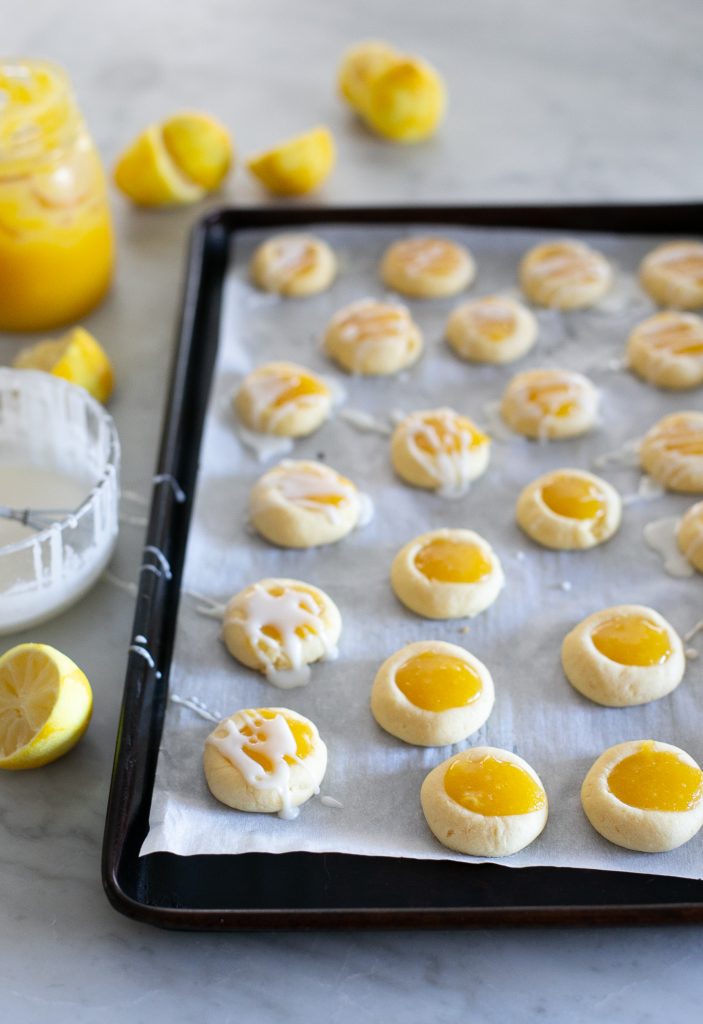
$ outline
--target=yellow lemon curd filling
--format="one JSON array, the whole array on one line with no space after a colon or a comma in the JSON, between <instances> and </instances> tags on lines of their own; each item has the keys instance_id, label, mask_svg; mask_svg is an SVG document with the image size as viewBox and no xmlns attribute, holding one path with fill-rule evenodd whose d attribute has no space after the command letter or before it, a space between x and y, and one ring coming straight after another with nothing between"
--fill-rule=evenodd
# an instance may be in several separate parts
<instances>
[{"instance_id":1,"label":"yellow lemon curd filling","mask_svg":"<svg viewBox=\"0 0 703 1024\"><path fill-rule=\"evenodd\" d=\"M498 343L503 341L515 331L515 316L504 304L497 300L483 302L483 306L475 307L473 314L475 322L482 335L489 341Z\"/></svg>"},{"instance_id":2,"label":"yellow lemon curd filling","mask_svg":"<svg viewBox=\"0 0 703 1024\"><path fill-rule=\"evenodd\" d=\"M703 455L703 431L689 424L682 423L671 428L663 438L663 447L667 450L683 456L698 456Z\"/></svg>"},{"instance_id":3,"label":"yellow lemon curd filling","mask_svg":"<svg viewBox=\"0 0 703 1024\"><path fill-rule=\"evenodd\" d=\"M261 633L280 644L283 639L283 635L280 629L276 626L272 624L267 624L261 627ZM314 624L310 623L303 623L295 628L294 632L300 639L304 639L306 636L318 634ZM301 598L300 605L304 596L311 598L316 610L319 615L323 610L315 594L305 588L297 587L293 589L296 594L300 594ZM273 597L278 598L282 597L286 592L285 588L278 586L269 587L267 593Z\"/></svg>"},{"instance_id":4,"label":"yellow lemon curd filling","mask_svg":"<svg viewBox=\"0 0 703 1024\"><path fill-rule=\"evenodd\" d=\"M430 542L420 549L413 560L420 573L430 580L444 583L467 584L475 583L491 572L492 562L480 547L474 544L444 538L440 538Z\"/></svg>"},{"instance_id":5,"label":"yellow lemon curd filling","mask_svg":"<svg viewBox=\"0 0 703 1024\"><path fill-rule=\"evenodd\" d=\"M571 415L578 409L578 402L571 397L571 390L568 384L560 382L552 383L538 383L528 389L527 397L530 404L536 404L545 415L561 418Z\"/></svg>"},{"instance_id":6,"label":"yellow lemon curd filling","mask_svg":"<svg viewBox=\"0 0 703 1024\"><path fill-rule=\"evenodd\" d=\"M59 69L33 61L18 64L0 63L0 329L29 330L53 327L79 318L99 301L110 282L113 260L112 232L102 166L74 102L66 79Z\"/></svg>"},{"instance_id":7,"label":"yellow lemon curd filling","mask_svg":"<svg viewBox=\"0 0 703 1024\"><path fill-rule=\"evenodd\" d=\"M607 780L609 790L620 801L637 809L668 812L683 812L694 808L703 795L703 772L698 768L688 764L673 752L655 750L652 741L643 744L638 751L620 761L611 771Z\"/></svg>"},{"instance_id":8,"label":"yellow lemon curd filling","mask_svg":"<svg viewBox=\"0 0 703 1024\"><path fill-rule=\"evenodd\" d=\"M481 678L468 663L457 657L433 651L425 651L409 659L398 668L395 675L396 686L412 704L425 711L440 712L469 705L477 700L482 690Z\"/></svg>"},{"instance_id":9,"label":"yellow lemon curd filling","mask_svg":"<svg viewBox=\"0 0 703 1024\"><path fill-rule=\"evenodd\" d=\"M297 373L293 374L286 374L282 379L286 386L271 404L275 407L279 407L301 398L312 396L326 396L330 393L328 387L318 378L312 375Z\"/></svg>"},{"instance_id":10,"label":"yellow lemon curd filling","mask_svg":"<svg viewBox=\"0 0 703 1024\"><path fill-rule=\"evenodd\" d=\"M486 816L501 816L527 814L545 807L546 797L543 789L521 766L489 755L478 760L458 759L450 764L444 776L444 788L450 798L469 811Z\"/></svg>"},{"instance_id":11,"label":"yellow lemon curd filling","mask_svg":"<svg viewBox=\"0 0 703 1024\"><path fill-rule=\"evenodd\" d=\"M301 760L306 758L313 749L313 740L312 733L308 725L295 719L283 715L296 743L296 757ZM269 757L254 745L246 744L242 748L248 757L256 762L268 773L272 772L275 767ZM248 738L252 738L256 743L265 743L268 738L265 724L257 725L246 723L239 727L240 734ZM251 713L259 719L272 720L279 714L269 709L259 709ZM289 755L284 755L284 760L289 764L295 764L295 759Z\"/></svg>"},{"instance_id":12,"label":"yellow lemon curd filling","mask_svg":"<svg viewBox=\"0 0 703 1024\"><path fill-rule=\"evenodd\" d=\"M462 435L468 435L471 447L477 447L487 442L489 437L476 428L471 421L464 417L458 416L448 420L433 416L423 417L423 424L434 432L439 443L439 450L449 454L456 454L462 449ZM420 431L414 435L415 444L423 451L433 455L438 449L432 439L428 438L424 432Z\"/></svg>"},{"instance_id":13,"label":"yellow lemon curd filling","mask_svg":"<svg viewBox=\"0 0 703 1024\"><path fill-rule=\"evenodd\" d=\"M659 322L656 330L650 336L652 346L659 350L664 350L675 356L698 355L703 354L703 341L699 340L700 332L697 326L685 321L677 321L671 322L668 314L664 314Z\"/></svg>"},{"instance_id":14,"label":"yellow lemon curd filling","mask_svg":"<svg viewBox=\"0 0 703 1024\"><path fill-rule=\"evenodd\" d=\"M671 656L672 648L667 630L648 619L635 615L618 615L603 622L592 631L591 638L598 651L611 660L624 665L646 667L662 664Z\"/></svg>"},{"instance_id":15,"label":"yellow lemon curd filling","mask_svg":"<svg viewBox=\"0 0 703 1024\"><path fill-rule=\"evenodd\" d=\"M605 514L605 503L603 494L592 481L580 477L563 474L555 477L542 487L541 494L543 501L551 511L562 517L582 520L602 518Z\"/></svg>"}]
</instances>

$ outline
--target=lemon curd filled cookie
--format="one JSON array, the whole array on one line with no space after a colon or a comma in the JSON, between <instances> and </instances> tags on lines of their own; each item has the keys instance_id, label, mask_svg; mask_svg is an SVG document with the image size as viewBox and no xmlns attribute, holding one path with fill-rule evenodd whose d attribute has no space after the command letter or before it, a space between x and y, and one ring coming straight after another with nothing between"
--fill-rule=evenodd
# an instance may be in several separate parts
<instances>
[{"instance_id":1,"label":"lemon curd filled cookie","mask_svg":"<svg viewBox=\"0 0 703 1024\"><path fill-rule=\"evenodd\" d=\"M383 283L393 290L413 298L435 298L453 296L467 287L475 278L475 264L471 253L463 246L441 237L414 237L395 242L385 251L380 268L380 275Z\"/></svg>"},{"instance_id":2,"label":"lemon curd filled cookie","mask_svg":"<svg viewBox=\"0 0 703 1024\"><path fill-rule=\"evenodd\" d=\"M400 478L413 486L437 491L448 496L459 496L467 491L469 483L484 472L488 464L490 451L490 440L472 421L448 408L413 412L396 426L391 440L391 456L394 469Z\"/></svg>"},{"instance_id":3,"label":"lemon curd filled cookie","mask_svg":"<svg viewBox=\"0 0 703 1024\"><path fill-rule=\"evenodd\" d=\"M404 305L367 298L355 302L338 311L329 322L324 338L324 350L341 368L350 373L365 375L392 375L416 362L423 348L422 334Z\"/></svg>"},{"instance_id":4,"label":"lemon curd filled cookie","mask_svg":"<svg viewBox=\"0 0 703 1024\"><path fill-rule=\"evenodd\" d=\"M695 411L685 411L664 416L645 434L640 446L640 460L643 470L668 490L686 493L703 493L703 413Z\"/></svg>"},{"instance_id":5,"label":"lemon curd filled cookie","mask_svg":"<svg viewBox=\"0 0 703 1024\"><path fill-rule=\"evenodd\" d=\"M447 341L456 354L463 359L476 362L502 364L516 360L526 354L534 345L538 331L537 321L532 312L521 303L507 296L491 295L461 303L450 315L446 327Z\"/></svg>"},{"instance_id":6,"label":"lemon curd filled cookie","mask_svg":"<svg viewBox=\"0 0 703 1024\"><path fill-rule=\"evenodd\" d=\"M639 274L641 284L651 297L658 305L684 309L695 309L703 306L703 242L682 240L663 244L657 247L648 254L641 263Z\"/></svg>"},{"instance_id":7,"label":"lemon curd filled cookie","mask_svg":"<svg viewBox=\"0 0 703 1024\"><path fill-rule=\"evenodd\" d=\"M477 731L489 717L494 703L494 689L491 676L485 665L462 647L439 641L425 641L407 645L386 660L376 674L371 693L371 710L378 724L390 734L408 743L423 746L441 746L459 742Z\"/></svg>"},{"instance_id":8,"label":"lemon curd filled cookie","mask_svg":"<svg viewBox=\"0 0 703 1024\"><path fill-rule=\"evenodd\" d=\"M676 312L661 312L645 320L636 326L628 338L626 354L628 365L642 379L658 387L678 390L697 387L703 384L703 319L695 314Z\"/></svg>"},{"instance_id":9,"label":"lemon curd filled cookie","mask_svg":"<svg viewBox=\"0 0 703 1024\"><path fill-rule=\"evenodd\" d=\"M519 278L522 289L528 299L538 305L568 310L590 307L599 301L612 286L612 271L608 260L599 252L580 242L567 239L540 244L528 251L520 263Z\"/></svg>"},{"instance_id":10,"label":"lemon curd filled cookie","mask_svg":"<svg viewBox=\"0 0 703 1024\"><path fill-rule=\"evenodd\" d=\"M327 766L327 749L312 721L289 709L274 707L238 711L219 723L206 739L203 757L203 763L207 784L214 797L227 806L241 811L278 814L281 818L292 819L298 816L298 807L318 793Z\"/></svg>"},{"instance_id":11,"label":"lemon curd filled cookie","mask_svg":"<svg viewBox=\"0 0 703 1024\"><path fill-rule=\"evenodd\" d=\"M509 856L524 848L536 839L544 829L548 814L548 801L542 782L528 763L512 752L498 748L483 746L466 749L440 764L425 779L421 788L421 804L428 826L439 842L450 849L472 856L491 857Z\"/></svg>"},{"instance_id":12,"label":"lemon curd filled cookie","mask_svg":"<svg viewBox=\"0 0 703 1024\"><path fill-rule=\"evenodd\" d=\"M690 564L699 572L703 573L703 500L690 507L681 519L676 530L676 541L681 552Z\"/></svg>"},{"instance_id":13,"label":"lemon curd filled cookie","mask_svg":"<svg viewBox=\"0 0 703 1024\"><path fill-rule=\"evenodd\" d=\"M661 698L675 689L682 680L685 670L685 657L682 642L673 627L656 610L640 605L622 605L605 609L588 616L567 635L562 644L562 664L568 680L575 689L594 702L605 706L622 707L643 704Z\"/></svg>"},{"instance_id":14,"label":"lemon curd filled cookie","mask_svg":"<svg viewBox=\"0 0 703 1024\"><path fill-rule=\"evenodd\" d=\"M310 664L322 660L334 660L337 656L337 646L341 632L341 618L338 608L325 592L309 584L294 579L268 578L251 585L234 596L226 606L223 619L223 638L227 649L237 661L264 674L268 681L281 688L291 688L308 684L310 677Z\"/></svg>"},{"instance_id":15,"label":"lemon curd filled cookie","mask_svg":"<svg viewBox=\"0 0 703 1024\"><path fill-rule=\"evenodd\" d=\"M315 431L329 417L333 403L330 389L324 380L309 370L296 364L285 362L275 362L262 365L246 376L234 398L235 412L245 427L260 433L286 437L304 437Z\"/></svg>"},{"instance_id":16,"label":"lemon curd filled cookie","mask_svg":"<svg viewBox=\"0 0 703 1024\"><path fill-rule=\"evenodd\" d=\"M606 541L614 534L620 525L622 505L620 497L613 487L600 477L582 470L566 468L554 471L541 476L524 488L519 497L516 508L517 523L529 537L547 548L565 550L590 548Z\"/></svg>"},{"instance_id":17,"label":"lemon curd filled cookie","mask_svg":"<svg viewBox=\"0 0 703 1024\"><path fill-rule=\"evenodd\" d=\"M483 611L495 601L505 581L500 561L488 542L476 532L463 529L441 529L422 534L408 543L396 554L391 567L391 584L398 599L409 609L419 615L431 619L448 619L472 617Z\"/></svg>"},{"instance_id":18,"label":"lemon curd filled cookie","mask_svg":"<svg viewBox=\"0 0 703 1024\"><path fill-rule=\"evenodd\" d=\"M558 369L539 369L522 372L513 377L502 396L500 411L502 418L511 430L530 438L541 440L565 439L582 435L590 430L597 421L599 398L596 388L585 376L576 372Z\"/></svg>"},{"instance_id":19,"label":"lemon curd filled cookie","mask_svg":"<svg viewBox=\"0 0 703 1024\"><path fill-rule=\"evenodd\" d=\"M262 476L253 487L250 497L250 515L253 526L266 539L282 547L305 548L336 542L364 523L370 513L370 500L359 491L354 483L327 465L319 462L285 460Z\"/></svg>"},{"instance_id":20,"label":"lemon curd filled cookie","mask_svg":"<svg viewBox=\"0 0 703 1024\"><path fill-rule=\"evenodd\" d=\"M627 849L643 852L666 852L682 845L697 833L703 823L703 773L691 756L678 747L651 740L639 740L619 744L608 749L597 759L585 777L581 791L583 810L594 829L610 842Z\"/></svg>"},{"instance_id":21,"label":"lemon curd filled cookie","mask_svg":"<svg viewBox=\"0 0 703 1024\"><path fill-rule=\"evenodd\" d=\"M265 241L256 250L252 259L250 270L252 280L259 289L289 297L305 297L324 291L332 284L337 272L337 263L333 250L326 242L312 235L305 234L283 233Z\"/></svg>"}]
</instances>

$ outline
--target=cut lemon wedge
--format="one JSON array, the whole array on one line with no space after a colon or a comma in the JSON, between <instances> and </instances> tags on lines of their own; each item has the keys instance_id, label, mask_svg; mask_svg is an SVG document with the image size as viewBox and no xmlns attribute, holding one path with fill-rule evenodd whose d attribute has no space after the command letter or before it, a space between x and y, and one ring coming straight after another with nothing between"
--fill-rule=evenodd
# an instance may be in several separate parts
<instances>
[{"instance_id":1,"label":"cut lemon wedge","mask_svg":"<svg viewBox=\"0 0 703 1024\"><path fill-rule=\"evenodd\" d=\"M320 186L329 175L335 162L335 147L331 132L325 126L317 126L305 133L285 141L275 147L248 160L247 167L251 172L268 190L279 195L294 195L307 193Z\"/></svg>"},{"instance_id":2,"label":"cut lemon wedge","mask_svg":"<svg viewBox=\"0 0 703 1024\"><path fill-rule=\"evenodd\" d=\"M179 170L166 147L160 126L153 125L141 134L125 151L117 162L114 172L115 184L135 203L146 206L185 204L197 201L205 196L207 189L190 180Z\"/></svg>"},{"instance_id":3,"label":"cut lemon wedge","mask_svg":"<svg viewBox=\"0 0 703 1024\"><path fill-rule=\"evenodd\" d=\"M16 368L42 370L81 386L100 402L105 403L113 392L114 376L110 360L96 339L83 328L77 327L55 340L45 340L21 350L16 357L13 364Z\"/></svg>"},{"instance_id":4,"label":"cut lemon wedge","mask_svg":"<svg viewBox=\"0 0 703 1024\"><path fill-rule=\"evenodd\" d=\"M87 678L74 662L54 648L43 644L27 643L13 648L0 657L0 769L19 770L39 767L55 760L70 750L81 738L89 723L92 710L92 691Z\"/></svg>"}]
</instances>

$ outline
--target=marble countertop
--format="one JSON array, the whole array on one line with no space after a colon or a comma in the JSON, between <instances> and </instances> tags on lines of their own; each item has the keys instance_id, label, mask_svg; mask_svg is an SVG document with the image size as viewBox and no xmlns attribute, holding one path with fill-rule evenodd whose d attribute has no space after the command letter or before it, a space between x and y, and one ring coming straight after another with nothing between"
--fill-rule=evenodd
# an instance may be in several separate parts
<instances>
[{"instance_id":1,"label":"marble countertop","mask_svg":"<svg viewBox=\"0 0 703 1024\"><path fill-rule=\"evenodd\" d=\"M127 139L147 122L181 107L207 108L231 125L242 154L317 122L328 122L338 139L339 167L318 200L324 204L624 199L686 199L700 197L703 165L700 142L700 44L703 16L698 0L678 0L666 9L651 0L595 0L578 5L512 0L445 0L432 10L394 0L340 3L230 0L108 0L104 3L35 1L15 7L11 23L3 25L5 52L52 58L68 67L95 136L108 164ZM100 884L100 847L133 606L131 596L102 581L90 597L31 637L64 649L86 670L95 690L95 716L87 737L73 753L44 771L0 778L0 1002L3 1018L81 1024L167 1020L171 1023L289 1020L374 1021L393 1015L410 1024L467 1020L586 1021L599 1014L618 1021L698 1021L703 990L701 928L667 928L399 933L200 935L165 933L123 919L108 906ZM123 486L147 496L155 460L188 230L204 207L173 212L134 212L114 196L120 258L116 284L107 302L86 321L114 358L119 387L112 408L124 446ZM336 59L345 45L363 36L377 36L430 57L447 76L451 99L450 117L436 141L416 148L391 148L365 134L338 104L333 87ZM122 579L137 578L143 530L125 523L112 569ZM267 201L239 167L219 201L248 206ZM4 362L18 345L2 338ZM31 638L19 633L3 646Z\"/></svg>"}]
</instances>

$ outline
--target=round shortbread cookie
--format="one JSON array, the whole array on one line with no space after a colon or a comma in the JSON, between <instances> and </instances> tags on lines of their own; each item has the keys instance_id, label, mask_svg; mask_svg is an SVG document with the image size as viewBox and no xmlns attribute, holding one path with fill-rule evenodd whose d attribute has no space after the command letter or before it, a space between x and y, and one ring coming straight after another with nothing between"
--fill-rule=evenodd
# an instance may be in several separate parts
<instances>
[{"instance_id":1,"label":"round shortbread cookie","mask_svg":"<svg viewBox=\"0 0 703 1024\"><path fill-rule=\"evenodd\" d=\"M690 507L679 522L676 532L677 544L683 555L696 570L703 573L703 500Z\"/></svg>"},{"instance_id":2,"label":"round shortbread cookie","mask_svg":"<svg viewBox=\"0 0 703 1024\"><path fill-rule=\"evenodd\" d=\"M421 805L430 830L444 846L464 854L481 857L499 857L511 855L526 847L538 837L546 825L548 814L547 796L540 778L528 763L512 752L498 748L483 746L464 750L445 761L430 772L421 786Z\"/></svg>"},{"instance_id":3,"label":"round shortbread cookie","mask_svg":"<svg viewBox=\"0 0 703 1024\"><path fill-rule=\"evenodd\" d=\"M543 243L529 250L522 259L519 269L520 285L528 299L538 305L569 310L593 306L607 293L612 283L612 269L607 259L600 253L581 242L566 239Z\"/></svg>"},{"instance_id":4,"label":"round shortbread cookie","mask_svg":"<svg viewBox=\"0 0 703 1024\"><path fill-rule=\"evenodd\" d=\"M672 692L683 679L686 663L682 641L671 625L657 612L649 607L637 605L620 605L601 610L582 620L564 639L561 653L563 669L572 686L595 703L611 707L623 707L644 704L658 699Z\"/></svg>"},{"instance_id":5,"label":"round shortbread cookie","mask_svg":"<svg viewBox=\"0 0 703 1024\"><path fill-rule=\"evenodd\" d=\"M473 281L476 272L474 260L470 252L463 246L444 238L423 236L410 238L393 243L386 251L381 262L380 275L383 283L393 290L413 298L435 298L452 296L463 290Z\"/></svg>"},{"instance_id":6,"label":"round shortbread cookie","mask_svg":"<svg viewBox=\"0 0 703 1024\"><path fill-rule=\"evenodd\" d=\"M603 479L583 470L567 468L556 470L539 477L524 488L519 497L516 508L517 523L527 535L543 546L559 550L588 549L606 541L615 533L621 521L622 503L617 491Z\"/></svg>"},{"instance_id":7,"label":"round shortbread cookie","mask_svg":"<svg viewBox=\"0 0 703 1024\"><path fill-rule=\"evenodd\" d=\"M259 246L252 257L250 272L254 284L260 289L287 297L304 297L319 293L330 287L337 273L337 262L333 250L325 241L309 234L283 233L270 238Z\"/></svg>"},{"instance_id":8,"label":"round shortbread cookie","mask_svg":"<svg viewBox=\"0 0 703 1024\"><path fill-rule=\"evenodd\" d=\"M447 321L446 334L448 343L460 358L473 362L504 364L524 356L534 345L538 332L537 320L529 309L521 303L507 296L490 295L464 302L451 313Z\"/></svg>"},{"instance_id":9,"label":"round shortbread cookie","mask_svg":"<svg viewBox=\"0 0 703 1024\"><path fill-rule=\"evenodd\" d=\"M456 496L465 493L470 482L485 473L490 457L490 439L472 421L447 408L413 412L395 427L391 442L391 459L395 471L401 479L413 486L437 491L442 494Z\"/></svg>"},{"instance_id":10,"label":"round shortbread cookie","mask_svg":"<svg viewBox=\"0 0 703 1024\"><path fill-rule=\"evenodd\" d=\"M499 559L488 542L478 534L470 530L458 529L439 529L418 536L409 542L396 554L391 567L391 584L398 599L409 609L419 615L431 619L449 619L473 617L488 608L496 599L505 582L503 571Z\"/></svg>"},{"instance_id":11,"label":"round shortbread cookie","mask_svg":"<svg viewBox=\"0 0 703 1024\"><path fill-rule=\"evenodd\" d=\"M302 437L313 433L330 416L333 402L330 389L324 380L309 370L296 364L285 362L271 362L259 367L245 377L234 397L234 410L244 426L260 433L290 437Z\"/></svg>"},{"instance_id":12,"label":"round shortbread cookie","mask_svg":"<svg viewBox=\"0 0 703 1024\"><path fill-rule=\"evenodd\" d=\"M664 416L645 434L640 446L640 460L643 470L668 490L686 493L703 493L703 413L696 411L684 411Z\"/></svg>"},{"instance_id":13,"label":"round shortbread cookie","mask_svg":"<svg viewBox=\"0 0 703 1024\"><path fill-rule=\"evenodd\" d=\"M696 309L703 306L703 242L691 240L681 240L663 244L657 247L648 254L641 263L639 273L641 284L655 302L659 305L682 309Z\"/></svg>"},{"instance_id":14,"label":"round shortbread cookie","mask_svg":"<svg viewBox=\"0 0 703 1024\"><path fill-rule=\"evenodd\" d=\"M637 325L628 338L626 355L629 366L639 377L658 387L677 390L693 388L703 384L703 318L692 313L671 312L658 313Z\"/></svg>"},{"instance_id":15,"label":"round shortbread cookie","mask_svg":"<svg viewBox=\"0 0 703 1024\"><path fill-rule=\"evenodd\" d=\"M318 792L326 770L327 751L315 725L308 719L290 709L274 707L237 711L218 724L206 739L203 756L203 765L208 787L215 798L229 807L247 812L274 813L289 819L297 816L297 808Z\"/></svg>"},{"instance_id":16,"label":"round shortbread cookie","mask_svg":"<svg viewBox=\"0 0 703 1024\"><path fill-rule=\"evenodd\" d=\"M599 402L599 393L589 379L580 373L558 369L536 369L522 372L514 376L507 386L502 397L500 408L501 416L510 429L531 439L548 440L566 439L582 435L592 429L597 421Z\"/></svg>"},{"instance_id":17,"label":"round shortbread cookie","mask_svg":"<svg viewBox=\"0 0 703 1024\"><path fill-rule=\"evenodd\" d=\"M597 759L585 777L581 791L583 809L592 826L605 838L618 846L641 852L666 852L684 844L698 832L703 822L703 774L695 761L684 751L672 745L651 740L637 740L619 744L608 749Z\"/></svg>"},{"instance_id":18,"label":"round shortbread cookie","mask_svg":"<svg viewBox=\"0 0 703 1024\"><path fill-rule=\"evenodd\" d=\"M421 354L423 346L422 334L405 306L398 304L366 298L353 303L338 311L329 322L324 338L324 350L341 368L350 373L373 376L392 375L415 363Z\"/></svg>"},{"instance_id":19,"label":"round shortbread cookie","mask_svg":"<svg viewBox=\"0 0 703 1024\"><path fill-rule=\"evenodd\" d=\"M424 641L410 644L397 651L382 664L375 678L371 693L371 710L378 724L392 735L408 743L423 746L442 746L462 741L479 729L489 717L494 703L494 689L491 675L485 665L462 647L441 641Z\"/></svg>"}]
</instances>

